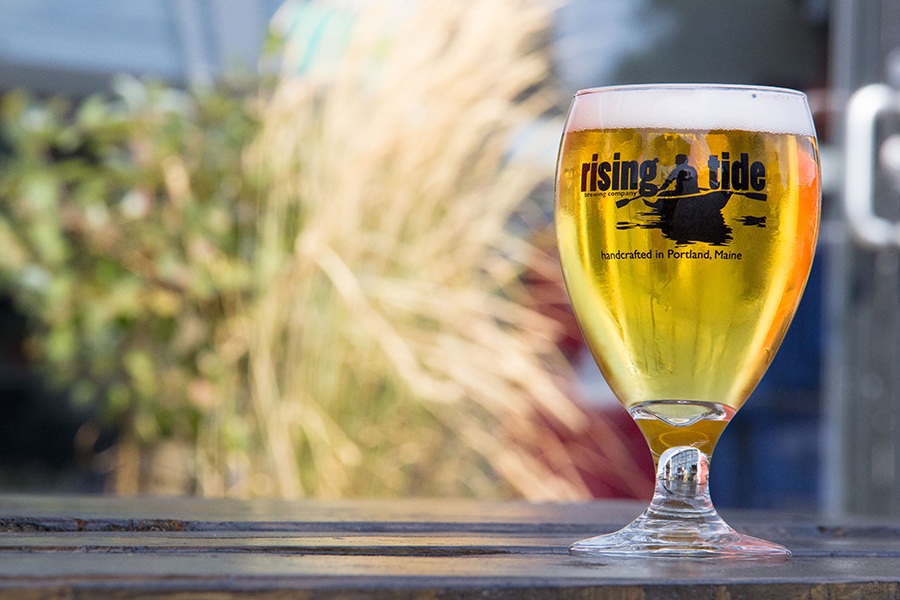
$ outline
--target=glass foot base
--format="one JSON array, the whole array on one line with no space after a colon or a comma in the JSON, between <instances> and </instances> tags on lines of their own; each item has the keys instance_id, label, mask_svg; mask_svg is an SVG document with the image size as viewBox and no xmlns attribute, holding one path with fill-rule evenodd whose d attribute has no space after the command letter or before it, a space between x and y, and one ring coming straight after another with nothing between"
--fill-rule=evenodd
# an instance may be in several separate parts
<instances>
[{"instance_id":1,"label":"glass foot base","mask_svg":"<svg viewBox=\"0 0 900 600\"><path fill-rule=\"evenodd\" d=\"M687 529L680 525L655 518L646 512L630 524L616 532L587 539L572 544L568 550L574 555L587 556L664 558L668 557L701 558L711 557L732 558L788 558L792 554L784 546L736 532L718 516L714 523L705 523L699 529Z\"/></svg>"},{"instance_id":2,"label":"glass foot base","mask_svg":"<svg viewBox=\"0 0 900 600\"><path fill-rule=\"evenodd\" d=\"M675 557L696 558L711 557L734 558L788 558L791 551L780 545L739 533L729 526L717 513L711 502L708 489L708 457L695 448L684 446L668 449L660 458L655 494L650 505L637 519L619 531L576 542L569 549L571 554L585 556L628 557Z\"/></svg>"}]
</instances>

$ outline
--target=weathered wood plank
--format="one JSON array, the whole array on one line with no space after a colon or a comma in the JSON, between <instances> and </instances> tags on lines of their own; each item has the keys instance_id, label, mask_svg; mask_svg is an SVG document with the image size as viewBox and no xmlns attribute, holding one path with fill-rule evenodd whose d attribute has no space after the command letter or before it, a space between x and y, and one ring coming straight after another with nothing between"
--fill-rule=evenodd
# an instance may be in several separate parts
<instances>
[{"instance_id":1,"label":"weathered wood plank","mask_svg":"<svg viewBox=\"0 0 900 600\"><path fill-rule=\"evenodd\" d=\"M787 515L736 513L729 520L742 530L784 543L795 551L794 559L784 561L589 560L568 555L567 546L574 540L620 527L641 510L641 503L532 504L453 501L236 502L189 499L55 498L0 497L0 600L7 598L348 598L706 598L900 598L900 523L888 521L831 521Z\"/></svg>"},{"instance_id":2,"label":"weathered wood plank","mask_svg":"<svg viewBox=\"0 0 900 600\"><path fill-rule=\"evenodd\" d=\"M408 595L429 593L436 595L456 590L456 597L484 597L497 590L526 589L591 590L596 594L631 588L674 590L672 597L685 597L683 591L703 588L724 590L743 589L746 594L756 586L763 590L806 588L807 594L821 586L857 586L857 592L874 583L896 593L899 583L881 579L898 563L881 559L795 559L786 564L704 565L672 561L614 561L594 563L558 556L468 556L434 557L344 556L337 562L333 556L307 555L294 556L261 554L204 556L106 555L73 554L61 561L59 555L21 555L13 565L4 565L0 598L4 589L43 589L48 593L69 587L95 591L95 597L119 597L105 594L156 590L167 593L237 594L249 590L257 592L291 589L308 593L390 589ZM773 597L765 594L748 594L744 597Z\"/></svg>"},{"instance_id":3,"label":"weathered wood plank","mask_svg":"<svg viewBox=\"0 0 900 600\"><path fill-rule=\"evenodd\" d=\"M575 503L488 502L462 499L440 500L401 499L391 500L305 500L301 502L274 500L256 500L249 502L221 499L146 497L129 498L111 497L23 496L0 496L0 517L67 518L118 520L132 520L138 516L143 520L215 521L257 523L325 522L406 523L493 523L512 524L567 523L596 524L598 519L612 523L627 522L639 514L647 503L631 501L614 501Z\"/></svg>"}]
</instances>

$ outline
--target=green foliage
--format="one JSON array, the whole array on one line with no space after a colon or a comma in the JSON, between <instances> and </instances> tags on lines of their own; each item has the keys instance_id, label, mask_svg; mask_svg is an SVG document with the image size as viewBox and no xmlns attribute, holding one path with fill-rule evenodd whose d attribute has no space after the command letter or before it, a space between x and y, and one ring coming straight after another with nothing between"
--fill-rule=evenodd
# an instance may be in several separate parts
<instances>
[{"instance_id":1,"label":"green foliage","mask_svg":"<svg viewBox=\"0 0 900 600\"><path fill-rule=\"evenodd\" d=\"M97 405L107 417L123 425L142 442L150 443L165 437L192 439L216 379L226 368L215 346L227 335L228 322L249 291L258 192L252 175L242 171L241 154L258 129L253 100L257 90L227 89L189 93L125 78L118 80L114 97L94 96L75 104L61 99L37 100L20 93L6 94L0 106L0 127L9 152L0 161L0 272L4 288L34 325L29 349L54 382L69 389L75 401Z\"/></svg>"}]
</instances>

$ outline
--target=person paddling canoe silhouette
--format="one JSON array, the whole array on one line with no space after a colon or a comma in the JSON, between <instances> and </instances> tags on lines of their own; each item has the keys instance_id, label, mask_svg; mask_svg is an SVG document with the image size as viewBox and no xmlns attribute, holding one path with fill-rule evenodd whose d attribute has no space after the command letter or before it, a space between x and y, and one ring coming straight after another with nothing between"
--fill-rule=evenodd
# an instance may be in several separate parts
<instances>
[{"instance_id":1,"label":"person paddling canoe silhouette","mask_svg":"<svg viewBox=\"0 0 900 600\"><path fill-rule=\"evenodd\" d=\"M731 228L726 225L721 210L730 198L730 193L705 190L701 193L696 169L689 164L688 155L678 153L675 158L675 168L670 172L661 186L655 200L644 198L644 202L659 218L658 226L667 237L681 244L701 241L717 245L727 244L731 239ZM674 183L673 189L668 189Z\"/></svg>"},{"instance_id":2,"label":"person paddling canoe silhouette","mask_svg":"<svg viewBox=\"0 0 900 600\"><path fill-rule=\"evenodd\" d=\"M694 194L699 192L696 169L689 165L687 155L683 154L678 154L675 159L676 166L673 170L666 178L660 189L661 191L666 189L674 180L675 184L674 195L679 195Z\"/></svg>"},{"instance_id":3,"label":"person paddling canoe silhouette","mask_svg":"<svg viewBox=\"0 0 900 600\"><path fill-rule=\"evenodd\" d=\"M696 169L689 164L687 154L677 154L675 158L675 167L668 175L660 187L655 200L644 198L644 203L653 210L665 220L672 219L679 200L685 197L696 197L700 192L697 173ZM667 190L674 182L674 189Z\"/></svg>"},{"instance_id":4,"label":"person paddling canoe silhouette","mask_svg":"<svg viewBox=\"0 0 900 600\"><path fill-rule=\"evenodd\" d=\"M659 189L656 201L644 198L644 203L649 207L654 209L661 214L666 206L673 208L676 203L664 201L667 198L680 197L699 194L699 188L696 169L689 164L687 154L678 154L675 159L676 166L669 174ZM674 181L675 185L673 190L666 190Z\"/></svg>"}]
</instances>

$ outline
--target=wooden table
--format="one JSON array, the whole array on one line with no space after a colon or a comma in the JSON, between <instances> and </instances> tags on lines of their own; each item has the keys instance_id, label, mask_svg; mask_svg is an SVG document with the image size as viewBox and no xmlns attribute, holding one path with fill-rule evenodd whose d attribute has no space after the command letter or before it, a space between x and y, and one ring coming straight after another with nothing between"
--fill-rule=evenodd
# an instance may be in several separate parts
<instances>
[{"instance_id":1,"label":"wooden table","mask_svg":"<svg viewBox=\"0 0 900 600\"><path fill-rule=\"evenodd\" d=\"M326 598L518 599L789 598L900 598L900 522L830 521L813 517L725 512L724 516L739 530L785 544L794 551L794 558L784 562L622 559L594 561L568 555L566 546L574 540L621 527L642 510L641 503L603 502L576 504L499 503L445 500L246 502L192 499L0 496L0 598L92 598L253 599Z\"/></svg>"}]
</instances>

